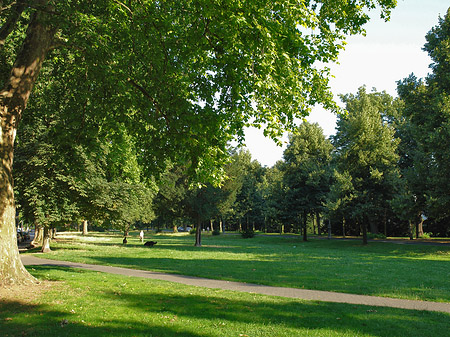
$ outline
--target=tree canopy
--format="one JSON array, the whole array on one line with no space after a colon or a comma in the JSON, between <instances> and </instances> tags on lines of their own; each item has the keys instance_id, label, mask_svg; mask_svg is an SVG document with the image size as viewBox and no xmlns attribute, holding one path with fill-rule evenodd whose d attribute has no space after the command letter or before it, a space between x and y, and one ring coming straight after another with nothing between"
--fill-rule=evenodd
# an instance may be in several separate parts
<instances>
[{"instance_id":1,"label":"tree canopy","mask_svg":"<svg viewBox=\"0 0 450 337\"><path fill-rule=\"evenodd\" d=\"M226 157L226 145L232 138L242 139L244 126L266 124L265 133L273 138L280 135L282 129L293 125L294 118L304 116L313 104L319 103L330 109L335 108L328 86L328 70L317 65L336 60L346 35L364 32L362 27L369 19L365 9L380 8L383 17L388 18L390 11L396 4L396 0L318 1L273 1L266 3L255 1L217 1L201 0L189 2L144 0L123 2L114 0L100 1L60 1L46 0L20 1L6 0L1 2L0 23L0 53L2 64L0 99L1 132L0 137L0 228L2 235L0 239L0 280L27 280L25 269L8 267L19 265L15 239L12 166L15 135L41 70L46 68L50 62L59 63L66 74L73 74L76 83L67 88L70 97L77 97L84 105L66 105L72 113L87 116L103 127L110 128L121 123L137 148L137 159L149 176L164 169L165 158L188 165L199 181L220 179L219 165ZM50 74L46 81L54 81L55 77Z\"/></svg>"}]
</instances>

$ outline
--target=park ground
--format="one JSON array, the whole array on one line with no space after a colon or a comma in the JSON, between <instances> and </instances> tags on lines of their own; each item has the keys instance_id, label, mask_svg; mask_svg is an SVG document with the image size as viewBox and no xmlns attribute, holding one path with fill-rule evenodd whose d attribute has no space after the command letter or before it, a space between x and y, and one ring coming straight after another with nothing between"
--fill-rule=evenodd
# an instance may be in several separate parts
<instances>
[{"instance_id":1,"label":"park ground","mask_svg":"<svg viewBox=\"0 0 450 337\"><path fill-rule=\"evenodd\" d=\"M66 266L27 266L28 270L41 281L40 285L1 292L0 326L7 336L25 335L34 336L49 335L156 336L450 336L449 314L444 312L399 309L381 306L327 302L227 290L216 288L212 289L138 277L109 274L91 270L76 269ZM23 253L51 259L182 275L287 288L308 289L429 302L445 305L450 302L450 248L446 245L409 245L400 243L372 242L365 248L359 241L333 241L314 239L304 244L299 237L262 236L245 240L238 236L205 236L203 248L193 247L193 237L188 235L153 235L148 238L159 242L154 248L144 248L137 238L132 238L127 246L122 246L119 235L94 233L86 237L75 235L61 235L54 243L52 253L38 254L32 251Z\"/></svg>"}]
</instances>

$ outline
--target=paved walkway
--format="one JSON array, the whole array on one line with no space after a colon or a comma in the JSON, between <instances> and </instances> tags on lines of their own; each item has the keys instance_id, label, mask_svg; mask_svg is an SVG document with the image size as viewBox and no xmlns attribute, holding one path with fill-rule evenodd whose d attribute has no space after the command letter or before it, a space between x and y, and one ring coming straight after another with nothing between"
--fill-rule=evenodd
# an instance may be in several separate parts
<instances>
[{"instance_id":1,"label":"paved walkway","mask_svg":"<svg viewBox=\"0 0 450 337\"><path fill-rule=\"evenodd\" d=\"M161 273L116 267L60 261L39 258L29 255L21 255L22 262L26 265L42 265L78 268L108 273L161 280L201 287L253 293L299 299L363 305L400 308L405 309L434 311L450 313L450 303L444 303L421 301L407 300L361 295L349 294L332 292L268 286L236 282L217 280L188 276Z\"/></svg>"}]
</instances>

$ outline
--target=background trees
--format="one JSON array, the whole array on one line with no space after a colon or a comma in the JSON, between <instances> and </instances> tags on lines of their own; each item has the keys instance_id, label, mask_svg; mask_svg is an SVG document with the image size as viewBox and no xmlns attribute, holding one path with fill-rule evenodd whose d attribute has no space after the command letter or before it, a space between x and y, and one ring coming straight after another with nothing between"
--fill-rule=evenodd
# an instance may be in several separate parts
<instances>
[{"instance_id":1,"label":"background trees","mask_svg":"<svg viewBox=\"0 0 450 337\"><path fill-rule=\"evenodd\" d=\"M450 173L449 168L449 138L450 134L449 123L449 113L450 83L448 79L448 75L450 68L448 44L450 39L450 12L439 20L439 24L427 33L424 50L427 51L433 62L430 67L432 71L423 82L412 75L399 83L398 88L399 95L405 104L402 113L410 138L403 136L401 141L408 145L408 141L415 146L409 154L410 162L407 173L408 187L412 192L415 203L411 206L415 213L414 220L417 224L421 222L421 214L424 213L434 223L433 232L448 236L450 228L450 217L449 210L450 202L448 177Z\"/></svg>"},{"instance_id":2,"label":"background trees","mask_svg":"<svg viewBox=\"0 0 450 337\"><path fill-rule=\"evenodd\" d=\"M295 222L301 220L303 231L303 239L307 240L307 218L310 214L313 218L318 218L323 209L323 205L330 186L330 170L329 166L331 159L332 145L330 141L326 139L321 128L316 124L311 124L307 122L303 122L298 128L294 134L290 135L289 139L289 143L284 153L284 182L286 189L286 196L291 220Z\"/></svg>"},{"instance_id":3,"label":"background trees","mask_svg":"<svg viewBox=\"0 0 450 337\"><path fill-rule=\"evenodd\" d=\"M184 2L130 1L127 5L116 1L81 1L76 3L47 0L36 0L24 5L5 1L0 13L2 57L10 67L3 68L0 96L1 125L0 150L0 206L0 254L4 257L0 269L1 280L18 281L28 278L23 268L10 268L20 264L15 246L14 205L12 170L14 142L17 129L41 69L50 52L63 46L71 48L76 64L85 64L85 85L77 87L81 94L89 94L93 101L86 101L83 112L99 122L120 121L140 149L136 153L148 176L164 169L165 159L191 165L191 173L195 173L200 181L217 177L217 164L224 161L227 143L236 137L242 138L244 126L267 123L266 134L273 137L279 135L283 127L292 125L295 117L303 116L313 104L320 103L329 108L335 107L327 88L328 70L316 68L317 61L326 62L336 60L345 35L361 33L363 24L369 20L364 8L379 5L385 18L394 6L391 0L359 1L348 3L321 1L303 4L275 1L262 6L259 2L227 3L206 1ZM101 90L97 90L96 81L101 81Z\"/></svg>"},{"instance_id":4,"label":"background trees","mask_svg":"<svg viewBox=\"0 0 450 337\"><path fill-rule=\"evenodd\" d=\"M396 152L398 142L394 137L394 129L383 118L388 110L392 109L393 101L391 97L385 93L373 93L367 94L365 88L361 87L356 95L347 95L342 98L345 103L348 114L339 117L337 125L337 134L332 138L337 152L336 166L340 176L340 185L346 187L345 197L351 202L351 216L362 229L364 243L367 243L367 224L369 224L371 233L377 234L379 230L379 224L383 222L383 217L389 206L389 201L393 198L397 173L397 166L398 156ZM342 179L348 179L344 183Z\"/></svg>"}]
</instances>

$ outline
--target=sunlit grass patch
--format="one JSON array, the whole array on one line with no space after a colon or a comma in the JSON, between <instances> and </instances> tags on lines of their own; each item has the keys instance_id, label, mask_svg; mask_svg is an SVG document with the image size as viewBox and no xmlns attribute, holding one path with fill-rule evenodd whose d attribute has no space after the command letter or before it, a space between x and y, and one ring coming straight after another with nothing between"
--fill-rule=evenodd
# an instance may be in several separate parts
<instances>
[{"instance_id":1,"label":"sunlit grass patch","mask_svg":"<svg viewBox=\"0 0 450 337\"><path fill-rule=\"evenodd\" d=\"M127 245L123 245L120 237L104 236L109 241L104 241L99 233L91 237L99 239L81 242L77 239L54 243L54 251L48 254L39 255L47 258L97 264L101 264L219 279L271 285L352 293L410 299L450 302L450 247L444 246L403 245L391 243L373 242L363 247L359 241L346 241L313 239L308 242L302 242L301 237L265 236L257 236L252 239L242 239L239 235L203 236L203 247L194 247L194 237L165 234L153 235L146 233L146 239L159 242L152 248L145 247L137 238L132 237Z\"/></svg>"},{"instance_id":2,"label":"sunlit grass patch","mask_svg":"<svg viewBox=\"0 0 450 337\"><path fill-rule=\"evenodd\" d=\"M54 289L49 289L30 301L14 306L15 301L11 299L6 303L0 301L0 322L2 336L114 336L196 336L334 336L445 336L450 328L449 314L397 309L299 300L220 290L207 289L176 284L168 282L121 276L81 270L40 266L29 268L33 275L54 285Z\"/></svg>"}]
</instances>

